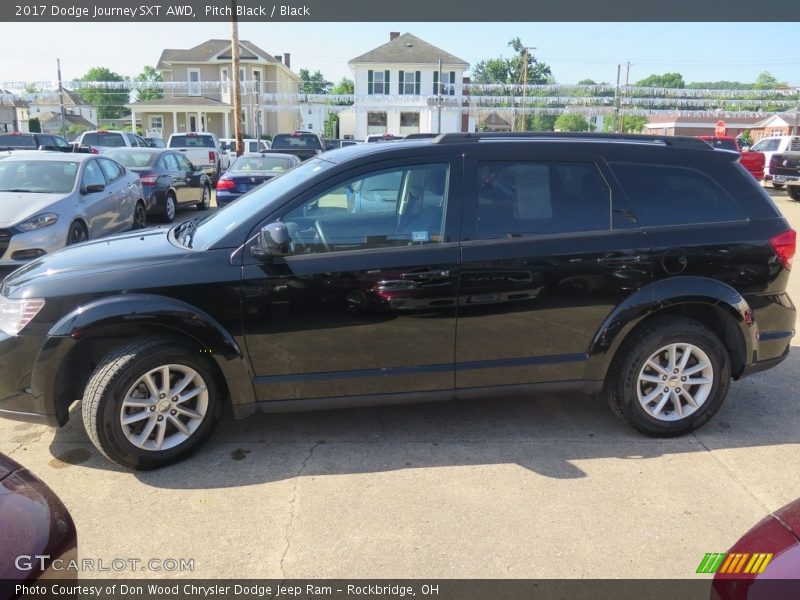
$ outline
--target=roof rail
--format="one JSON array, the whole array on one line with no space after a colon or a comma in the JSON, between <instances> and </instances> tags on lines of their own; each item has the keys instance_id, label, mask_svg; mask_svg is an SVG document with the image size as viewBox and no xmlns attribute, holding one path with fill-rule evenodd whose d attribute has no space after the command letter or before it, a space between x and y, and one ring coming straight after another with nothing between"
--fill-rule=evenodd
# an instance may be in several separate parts
<instances>
[{"instance_id":1,"label":"roof rail","mask_svg":"<svg viewBox=\"0 0 800 600\"><path fill-rule=\"evenodd\" d=\"M444 133L435 138L432 142L439 144L473 142L484 140L515 140L526 139L592 141L610 141L651 144L682 148L693 149L714 150L709 144L700 139L687 136L662 136L635 134L598 133L564 132L485 132L471 133L458 132L454 133Z\"/></svg>"}]
</instances>

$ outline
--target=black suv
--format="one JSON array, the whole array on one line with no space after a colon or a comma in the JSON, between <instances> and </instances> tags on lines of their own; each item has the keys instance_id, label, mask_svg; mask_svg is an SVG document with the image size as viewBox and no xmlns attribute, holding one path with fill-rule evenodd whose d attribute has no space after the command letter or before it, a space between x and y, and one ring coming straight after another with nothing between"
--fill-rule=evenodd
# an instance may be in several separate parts
<instances>
[{"instance_id":1,"label":"black suv","mask_svg":"<svg viewBox=\"0 0 800 600\"><path fill-rule=\"evenodd\" d=\"M46 150L66 152L73 152L73 148L62 136L48 134L11 132L12 133L0 133L0 150Z\"/></svg>"},{"instance_id":2,"label":"black suv","mask_svg":"<svg viewBox=\"0 0 800 600\"><path fill-rule=\"evenodd\" d=\"M223 209L172 228L141 231L78 245L37 260L4 279L0 295L0 414L62 426L75 399L82 398L82 415L88 435L103 454L125 467L152 468L180 459L199 445L226 404L237 417L258 413L556 390L606 395L617 415L646 434L665 436L688 432L708 421L724 401L731 380L776 365L788 355L796 311L786 292L796 236L769 197L730 153L720 152L694 138L550 134L446 134L431 140L353 146L320 155L255 189Z\"/></svg>"}]
</instances>

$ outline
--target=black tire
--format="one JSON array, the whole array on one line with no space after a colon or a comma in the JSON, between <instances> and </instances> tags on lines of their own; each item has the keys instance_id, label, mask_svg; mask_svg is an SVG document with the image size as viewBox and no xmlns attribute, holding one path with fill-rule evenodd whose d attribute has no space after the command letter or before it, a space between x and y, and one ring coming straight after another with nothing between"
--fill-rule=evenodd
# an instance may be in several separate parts
<instances>
[{"instance_id":1,"label":"black tire","mask_svg":"<svg viewBox=\"0 0 800 600\"><path fill-rule=\"evenodd\" d=\"M82 402L82 417L86 431L92 442L103 455L113 462L127 468L142 470L158 468L181 460L195 451L210 434L221 412L222 403L214 371L209 359L191 347L171 338L159 336L134 340L110 353L96 368L86 386ZM175 410L174 400L160 395L154 407L131 413L123 405L126 395L146 374L165 365L172 365L197 372L208 394L199 393L185 404L177 403L199 414L204 410L201 420L184 417ZM164 450L150 449L137 446L127 437L120 419L124 415L153 414L153 417L140 419L126 429L129 436L144 435L144 431L155 417L158 421L145 437L144 444L155 444L159 428L171 434L163 433L164 442L176 441L175 445ZM183 423L189 433L181 442L181 434L172 423L180 418L187 418ZM154 396L148 392L142 398L146 402ZM180 375L180 371L173 371L176 377ZM130 431L139 426L140 431ZM160 389L160 383L154 389ZM190 431L187 424L193 427Z\"/></svg>"},{"instance_id":2,"label":"black tire","mask_svg":"<svg viewBox=\"0 0 800 600\"><path fill-rule=\"evenodd\" d=\"M168 223L172 223L174 221L177 210L177 202L175 197L172 192L168 192L165 198L164 208L161 214L161 218L164 222Z\"/></svg>"},{"instance_id":3,"label":"black tire","mask_svg":"<svg viewBox=\"0 0 800 600\"><path fill-rule=\"evenodd\" d=\"M67 236L66 244L67 246L86 241L89 239L87 227L82 222L78 221L74 221L70 226Z\"/></svg>"},{"instance_id":4,"label":"black tire","mask_svg":"<svg viewBox=\"0 0 800 600\"><path fill-rule=\"evenodd\" d=\"M211 189L209 185L204 185L203 189L203 193L202 200L196 205L198 210L204 211L209 209L211 204Z\"/></svg>"},{"instance_id":5,"label":"black tire","mask_svg":"<svg viewBox=\"0 0 800 600\"><path fill-rule=\"evenodd\" d=\"M133 221L132 230L142 229L147 227L147 211L144 202L140 199L136 204L134 211L134 216Z\"/></svg>"},{"instance_id":6,"label":"black tire","mask_svg":"<svg viewBox=\"0 0 800 600\"><path fill-rule=\"evenodd\" d=\"M612 409L617 416L641 432L651 436L664 437L680 435L696 429L709 420L718 410L726 397L730 383L730 361L725 347L713 331L698 322L682 317L663 317L651 321L634 331L619 350L612 365L607 382L607 396ZM653 385L641 391L660 393L674 388L678 394L688 393L693 397L698 395L697 387L680 383L678 376L670 375L669 381L650 384L640 382L639 375L644 372L645 364L658 350L675 343L693 345L705 354L709 360L713 374L711 387L704 400L694 412L676 420L665 420L657 418L645 409L639 399L640 386ZM670 391L668 403L663 406L674 418L676 411L672 398L679 398ZM681 410L691 410L690 406L679 399ZM687 391L682 391L681 385L687 386Z\"/></svg>"},{"instance_id":7,"label":"black tire","mask_svg":"<svg viewBox=\"0 0 800 600\"><path fill-rule=\"evenodd\" d=\"M800 186L792 185L787 187L787 191L788 195L792 200L796 201L800 201Z\"/></svg>"}]
</instances>

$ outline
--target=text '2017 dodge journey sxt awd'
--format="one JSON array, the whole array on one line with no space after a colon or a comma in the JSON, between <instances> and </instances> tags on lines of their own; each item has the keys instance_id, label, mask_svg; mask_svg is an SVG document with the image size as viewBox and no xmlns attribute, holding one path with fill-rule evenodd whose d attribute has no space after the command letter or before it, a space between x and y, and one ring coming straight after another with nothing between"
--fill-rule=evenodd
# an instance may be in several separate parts
<instances>
[{"instance_id":1,"label":"text '2017 dodge journey sxt awd'","mask_svg":"<svg viewBox=\"0 0 800 600\"><path fill-rule=\"evenodd\" d=\"M354 146L322 154L270 181L215 213L166 229L147 230L86 243L38 259L4 279L0 294L0 415L63 426L77 398L88 435L105 456L124 467L153 468L182 458L204 441L226 402L238 418L248 414L552 390L605 394L615 413L643 433L662 436L686 433L705 423L721 407L731 380L776 365L788 355L796 311L786 292L796 236L769 197L729 153L692 138L574 134L446 134L432 140Z\"/></svg>"}]
</instances>

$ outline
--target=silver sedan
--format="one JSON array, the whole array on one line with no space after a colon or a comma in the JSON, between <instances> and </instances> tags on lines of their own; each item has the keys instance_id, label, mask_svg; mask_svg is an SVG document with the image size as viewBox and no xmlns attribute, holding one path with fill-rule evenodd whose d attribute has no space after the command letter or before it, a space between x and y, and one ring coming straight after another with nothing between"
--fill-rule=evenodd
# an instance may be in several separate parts
<instances>
[{"instance_id":1,"label":"silver sedan","mask_svg":"<svg viewBox=\"0 0 800 600\"><path fill-rule=\"evenodd\" d=\"M146 226L146 211L139 177L112 159L91 154L66 154L51 152L37 152L9 156L0 161L0 274L4 275L31 260L68 245Z\"/></svg>"}]
</instances>

